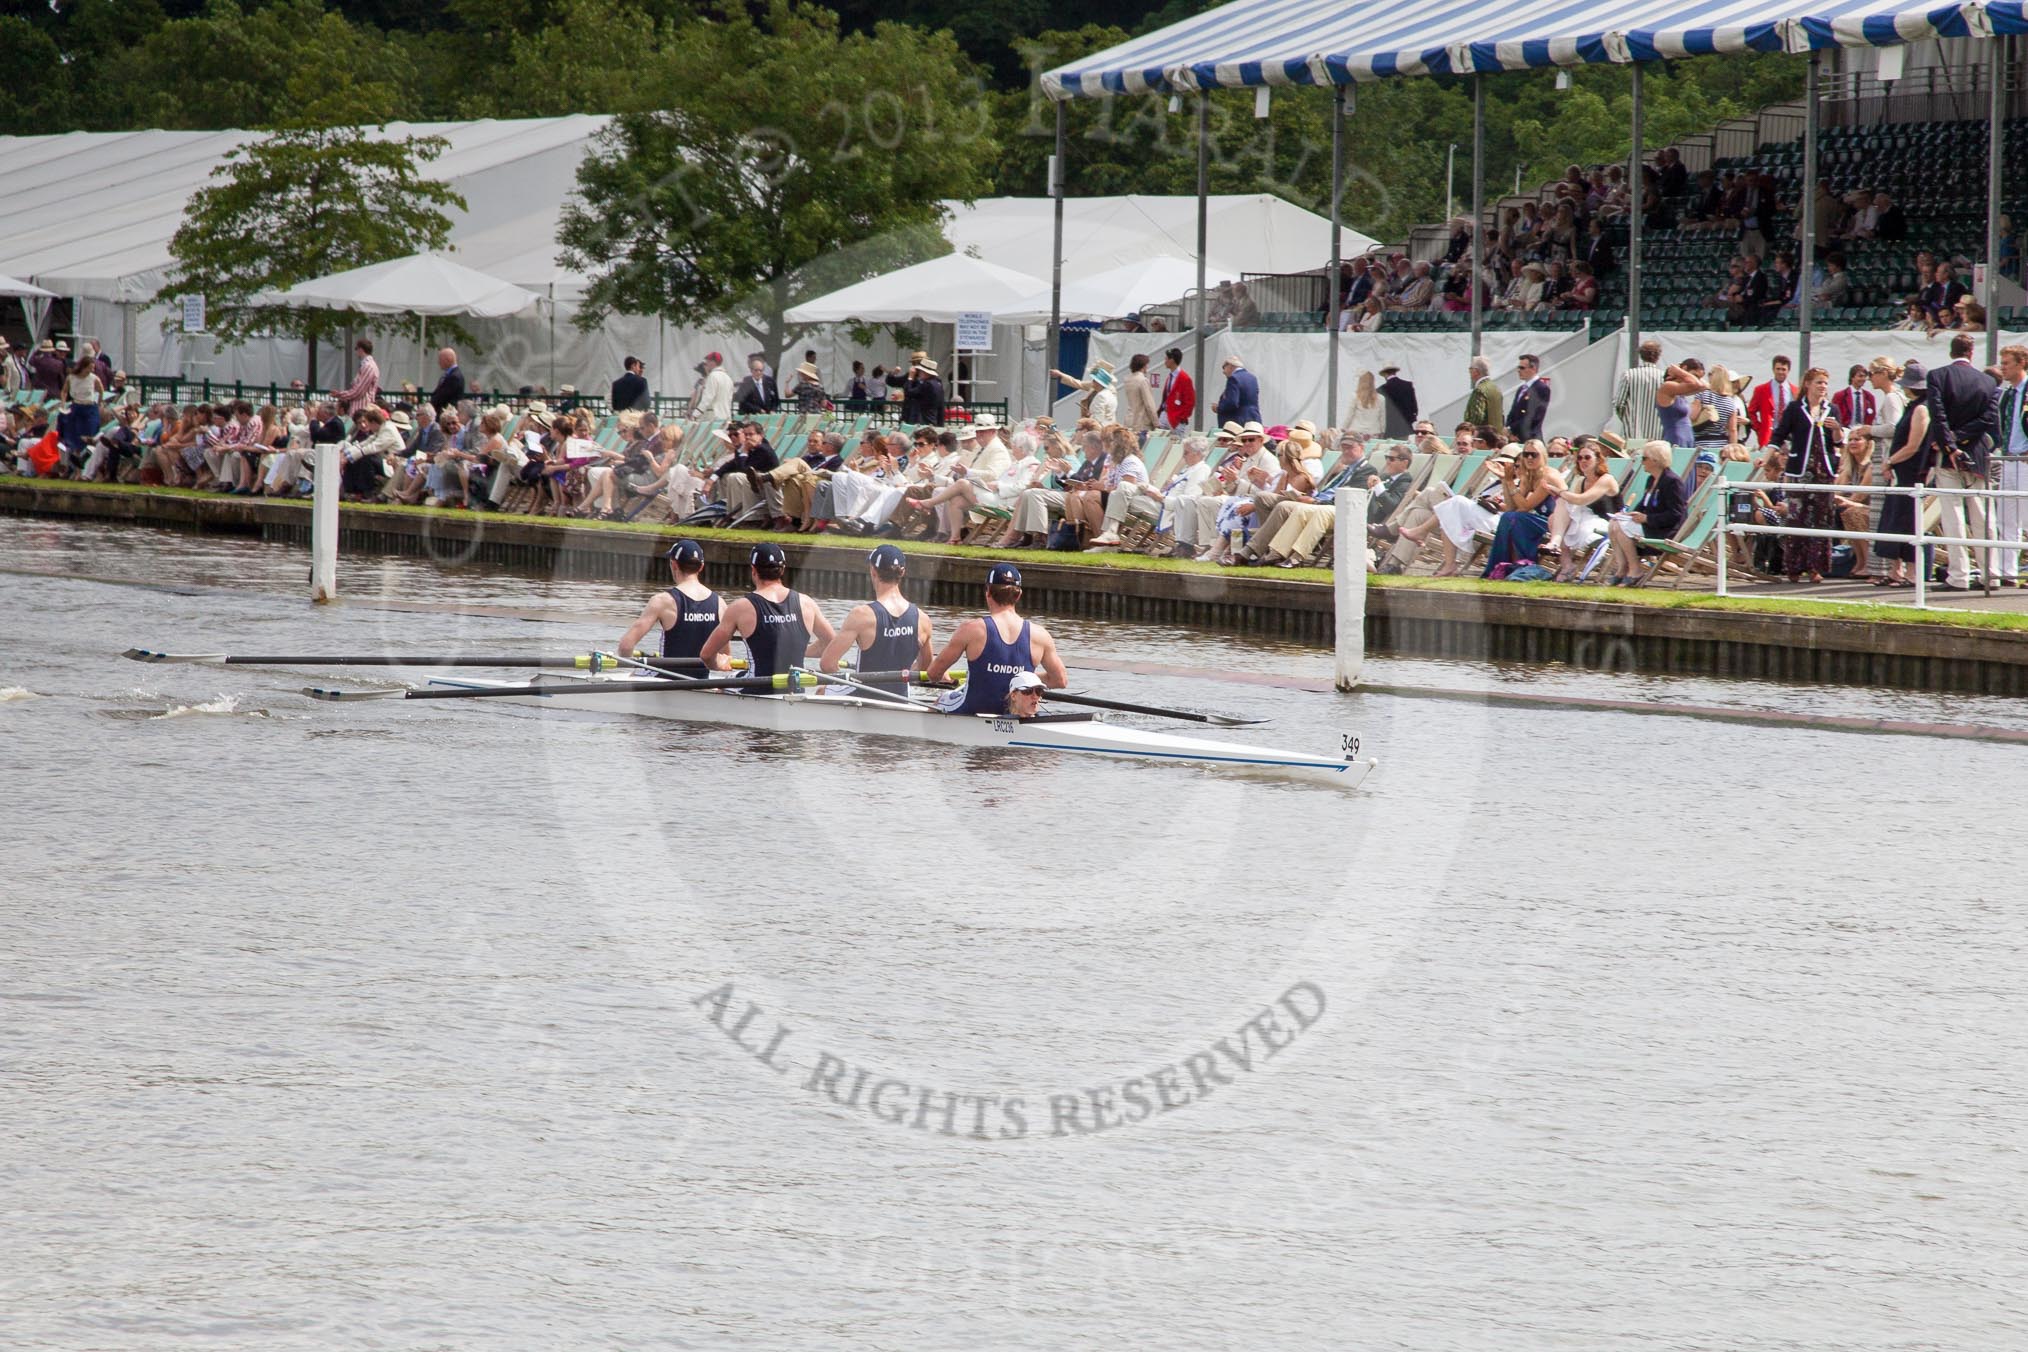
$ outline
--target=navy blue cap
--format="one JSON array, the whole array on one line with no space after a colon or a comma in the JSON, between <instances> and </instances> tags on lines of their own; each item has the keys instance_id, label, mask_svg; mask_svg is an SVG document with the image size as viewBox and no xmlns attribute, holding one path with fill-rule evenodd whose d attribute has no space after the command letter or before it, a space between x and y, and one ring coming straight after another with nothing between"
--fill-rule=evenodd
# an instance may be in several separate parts
<instances>
[{"instance_id":1,"label":"navy blue cap","mask_svg":"<svg viewBox=\"0 0 2028 1352\"><path fill-rule=\"evenodd\" d=\"M905 571L906 567L905 556L898 546L890 543L884 543L874 548L868 555L868 564L875 569L891 571Z\"/></svg>"},{"instance_id":2,"label":"navy blue cap","mask_svg":"<svg viewBox=\"0 0 2028 1352\"><path fill-rule=\"evenodd\" d=\"M686 538L675 541L666 552L665 558L681 564L702 565L705 558L701 545L693 539Z\"/></svg>"},{"instance_id":3,"label":"navy blue cap","mask_svg":"<svg viewBox=\"0 0 2028 1352\"><path fill-rule=\"evenodd\" d=\"M1020 586L1022 582L1022 576L1018 567L1010 563L1001 563L993 566L988 573L986 585L991 586L1007 585Z\"/></svg>"},{"instance_id":4,"label":"navy blue cap","mask_svg":"<svg viewBox=\"0 0 2028 1352\"><path fill-rule=\"evenodd\" d=\"M785 568L787 562L785 553L779 544L771 542L762 542L754 546L750 555L750 567L772 567Z\"/></svg>"}]
</instances>

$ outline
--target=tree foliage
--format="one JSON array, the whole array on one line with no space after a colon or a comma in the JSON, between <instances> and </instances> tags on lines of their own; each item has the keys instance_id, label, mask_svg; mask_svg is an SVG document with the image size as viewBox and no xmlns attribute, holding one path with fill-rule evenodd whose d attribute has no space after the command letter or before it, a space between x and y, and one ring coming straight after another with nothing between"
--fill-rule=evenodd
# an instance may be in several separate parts
<instances>
[{"instance_id":1,"label":"tree foliage","mask_svg":"<svg viewBox=\"0 0 2028 1352\"><path fill-rule=\"evenodd\" d=\"M579 203L567 204L560 233L565 263L594 277L577 321L590 328L611 312L665 315L680 322L709 317L739 321L773 352L792 338L783 312L802 298L920 258L943 247L935 234L944 198L970 199L988 185L996 151L981 90L948 36L885 23L869 34L842 33L831 12L788 0L774 0L758 21L741 8L667 29L653 88L665 92L665 108L620 114L579 171Z\"/></svg>"},{"instance_id":2,"label":"tree foliage","mask_svg":"<svg viewBox=\"0 0 2028 1352\"><path fill-rule=\"evenodd\" d=\"M208 323L228 343L261 332L311 339L311 382L315 382L315 338L341 325L366 328L383 321L345 312L295 310L256 303L257 295L335 272L396 258L448 243L451 221L442 208L463 208L463 199L442 183L423 177L422 168L446 147L441 137L384 139L362 128L289 129L235 151L214 173L215 182L193 195L170 245L175 264L156 299L165 303L186 292L206 295Z\"/></svg>"}]
</instances>

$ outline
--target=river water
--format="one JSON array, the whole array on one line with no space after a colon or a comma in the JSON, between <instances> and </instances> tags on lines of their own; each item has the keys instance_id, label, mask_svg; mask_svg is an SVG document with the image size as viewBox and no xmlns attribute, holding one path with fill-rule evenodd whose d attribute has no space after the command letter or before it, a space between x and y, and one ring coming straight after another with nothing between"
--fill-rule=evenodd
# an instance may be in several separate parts
<instances>
[{"instance_id":1,"label":"river water","mask_svg":"<svg viewBox=\"0 0 2028 1352\"><path fill-rule=\"evenodd\" d=\"M1584 697L2028 727L2015 702L1398 661L1372 662L1374 681L1556 695L1570 708L1327 694L1225 677L1327 675L1325 654L1224 635L1070 621L1055 626L1084 690L1270 716L1253 741L1330 752L1352 730L1382 765L1358 794L1167 767L1062 762L441 702L321 705L294 693L310 679L367 686L399 676L126 664L120 649L570 653L613 644L645 590L409 560L346 560L343 605L307 605L302 551L238 540L0 518L0 1217L0 1347L11 1349L1145 1348L1576 1349L2019 1349L2028 1335L2024 858L2012 821L2028 788L2028 746L1589 710ZM1128 677L1124 662L1201 670Z\"/></svg>"}]
</instances>

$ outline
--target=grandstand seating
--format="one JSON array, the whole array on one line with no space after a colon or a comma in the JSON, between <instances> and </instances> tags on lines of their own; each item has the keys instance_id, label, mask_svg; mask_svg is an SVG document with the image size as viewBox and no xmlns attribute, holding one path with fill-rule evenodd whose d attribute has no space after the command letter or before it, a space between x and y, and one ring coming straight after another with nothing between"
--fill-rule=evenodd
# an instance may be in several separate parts
<instances>
[{"instance_id":1,"label":"grandstand seating","mask_svg":"<svg viewBox=\"0 0 2028 1352\"><path fill-rule=\"evenodd\" d=\"M1913 264L1918 251L1981 260L1985 254L1987 121L1975 119L1827 128L1820 135L1820 174L1838 197L1861 188L1889 192L1908 218L1905 240L1840 242L1832 247L1846 257L1851 289L1848 305L1814 311L1817 328L1867 330L1891 327L1902 318L1906 299L1920 288ZM1642 326L1647 329L1728 329L1724 313L1708 303L1723 285L1738 243L1730 232L1689 233L1674 228L1643 232ZM1626 310L1625 226L1608 230L1621 265L1601 279L1596 311L1527 316L1487 312L1487 328L1577 329L1590 319L1616 321ZM1803 172L1803 141L1763 142L1752 155L1718 159L1715 171L1765 170L1776 180L1781 199L1794 205L1800 195ZM2002 208L2021 229L2028 222L2028 118L2003 124L2003 164L2008 171ZM1469 315L1431 311L1387 314L1384 332L1442 332L1469 328ZM1327 322L1322 312L1266 315L1257 332L1312 331ZM1765 231L1770 254L1795 251L1793 214L1772 218ZM2003 329L2028 326L2028 308L2003 308L1998 317ZM1794 328L1797 318L1792 310L1756 328ZM1678 216L1685 203L1670 204Z\"/></svg>"}]
</instances>

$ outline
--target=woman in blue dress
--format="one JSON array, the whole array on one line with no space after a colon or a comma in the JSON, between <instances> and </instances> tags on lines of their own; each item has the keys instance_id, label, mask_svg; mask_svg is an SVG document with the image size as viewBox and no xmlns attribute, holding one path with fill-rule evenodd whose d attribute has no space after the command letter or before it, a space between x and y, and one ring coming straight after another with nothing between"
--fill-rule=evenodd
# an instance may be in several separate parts
<instances>
[{"instance_id":1,"label":"woman in blue dress","mask_svg":"<svg viewBox=\"0 0 2028 1352\"><path fill-rule=\"evenodd\" d=\"M1506 509L1499 517L1483 576L1489 577L1502 565L1516 566L1535 562L1547 533L1557 497L1567 486L1560 473L1547 465L1544 444L1537 439L1527 442L1514 463L1494 462L1494 469L1503 482Z\"/></svg>"}]
</instances>

